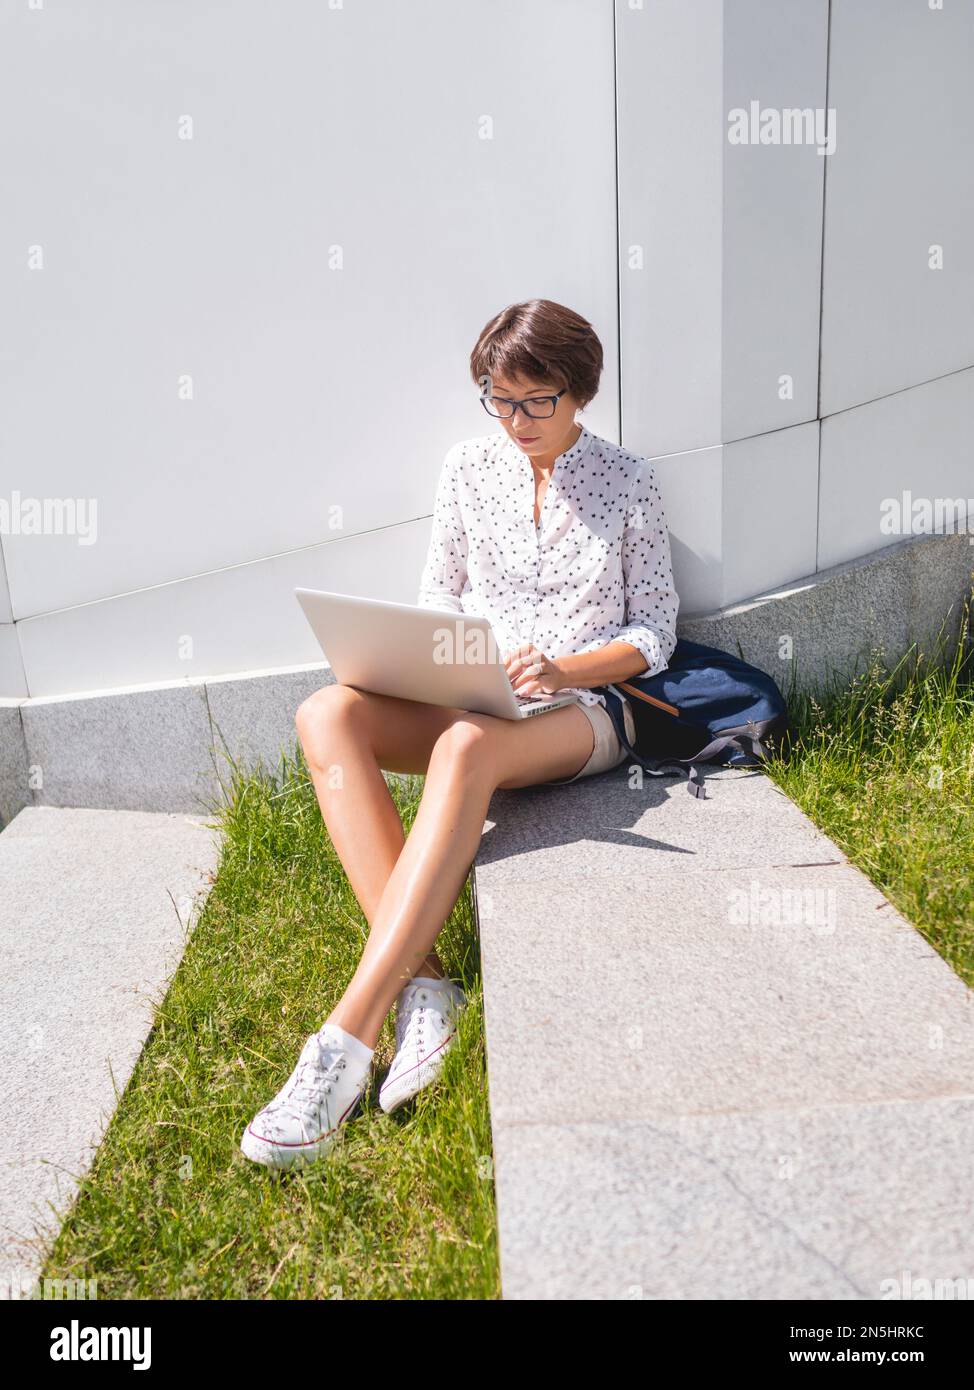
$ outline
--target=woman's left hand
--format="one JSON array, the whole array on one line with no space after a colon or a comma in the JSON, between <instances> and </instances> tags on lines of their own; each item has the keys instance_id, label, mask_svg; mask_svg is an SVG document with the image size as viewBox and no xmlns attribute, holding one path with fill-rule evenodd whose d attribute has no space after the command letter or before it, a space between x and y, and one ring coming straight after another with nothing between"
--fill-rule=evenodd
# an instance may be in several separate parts
<instances>
[{"instance_id":1,"label":"woman's left hand","mask_svg":"<svg viewBox=\"0 0 974 1390\"><path fill-rule=\"evenodd\" d=\"M504 656L505 666L516 695L523 697L553 695L568 684L563 672L556 662L547 656L532 644L526 642Z\"/></svg>"}]
</instances>

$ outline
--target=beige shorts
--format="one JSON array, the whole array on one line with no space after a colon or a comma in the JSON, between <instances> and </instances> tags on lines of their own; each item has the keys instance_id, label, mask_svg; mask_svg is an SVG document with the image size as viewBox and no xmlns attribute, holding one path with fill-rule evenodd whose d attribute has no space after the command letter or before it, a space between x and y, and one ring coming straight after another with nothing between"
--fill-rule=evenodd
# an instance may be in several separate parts
<instances>
[{"instance_id":1,"label":"beige shorts","mask_svg":"<svg viewBox=\"0 0 974 1390\"><path fill-rule=\"evenodd\" d=\"M620 741L611 717L603 705L579 705L591 722L595 737L594 748L586 764L572 778L554 779L539 785L551 785L564 784L613 769L618 766L629 756ZM630 705L627 700L624 704L624 724L629 742L635 744L635 732L634 721Z\"/></svg>"}]
</instances>

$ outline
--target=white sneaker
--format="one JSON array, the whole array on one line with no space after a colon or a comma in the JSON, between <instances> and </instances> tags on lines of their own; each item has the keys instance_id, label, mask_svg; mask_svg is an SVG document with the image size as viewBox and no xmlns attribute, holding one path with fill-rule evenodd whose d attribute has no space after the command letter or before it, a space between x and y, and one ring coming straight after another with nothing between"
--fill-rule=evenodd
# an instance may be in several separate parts
<instances>
[{"instance_id":1,"label":"white sneaker","mask_svg":"<svg viewBox=\"0 0 974 1390\"><path fill-rule=\"evenodd\" d=\"M415 977L401 992L398 999L395 1026L397 1051L379 1093L379 1104L385 1112L391 1113L435 1078L441 1070L445 1056L455 1039L458 1014L467 1001L463 990L451 980L435 980L428 977Z\"/></svg>"},{"instance_id":2,"label":"white sneaker","mask_svg":"<svg viewBox=\"0 0 974 1390\"><path fill-rule=\"evenodd\" d=\"M373 1050L337 1026L327 1023L307 1039L292 1074L276 1096L255 1116L241 1138L241 1149L248 1158L267 1167L282 1168L305 1166L323 1155L334 1144L338 1129L357 1104L368 1086Z\"/></svg>"}]
</instances>

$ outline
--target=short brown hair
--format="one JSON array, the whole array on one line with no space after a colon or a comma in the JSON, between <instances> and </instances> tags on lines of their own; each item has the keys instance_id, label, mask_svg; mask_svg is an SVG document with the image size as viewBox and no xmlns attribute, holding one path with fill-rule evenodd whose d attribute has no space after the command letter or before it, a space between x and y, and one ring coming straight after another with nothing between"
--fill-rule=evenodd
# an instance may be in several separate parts
<instances>
[{"instance_id":1,"label":"short brown hair","mask_svg":"<svg viewBox=\"0 0 974 1390\"><path fill-rule=\"evenodd\" d=\"M602 345L591 324L571 309L546 299L534 299L507 307L489 321L481 333L470 357L471 374L478 387L486 376L528 377L554 384L558 390L565 389L579 401L581 409L597 394L603 363Z\"/></svg>"}]
</instances>

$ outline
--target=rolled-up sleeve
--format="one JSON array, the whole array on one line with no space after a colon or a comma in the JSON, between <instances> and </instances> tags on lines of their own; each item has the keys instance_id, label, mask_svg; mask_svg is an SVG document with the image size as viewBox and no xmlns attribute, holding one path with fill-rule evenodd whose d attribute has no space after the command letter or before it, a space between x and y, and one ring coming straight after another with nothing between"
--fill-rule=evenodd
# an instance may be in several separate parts
<instances>
[{"instance_id":1,"label":"rolled-up sleeve","mask_svg":"<svg viewBox=\"0 0 974 1390\"><path fill-rule=\"evenodd\" d=\"M665 670L676 646L676 621L679 603L673 580L669 537L661 496L653 467L648 461L642 460L629 497L622 547L622 562L625 591L625 625L612 639L626 642L637 648L647 660L647 669L636 674L647 676Z\"/></svg>"},{"instance_id":2,"label":"rolled-up sleeve","mask_svg":"<svg viewBox=\"0 0 974 1390\"><path fill-rule=\"evenodd\" d=\"M417 605L463 612L460 598L467 581L468 540L461 516L457 487L457 445L447 452L441 469L434 501L431 533L426 560L421 577Z\"/></svg>"}]
</instances>

